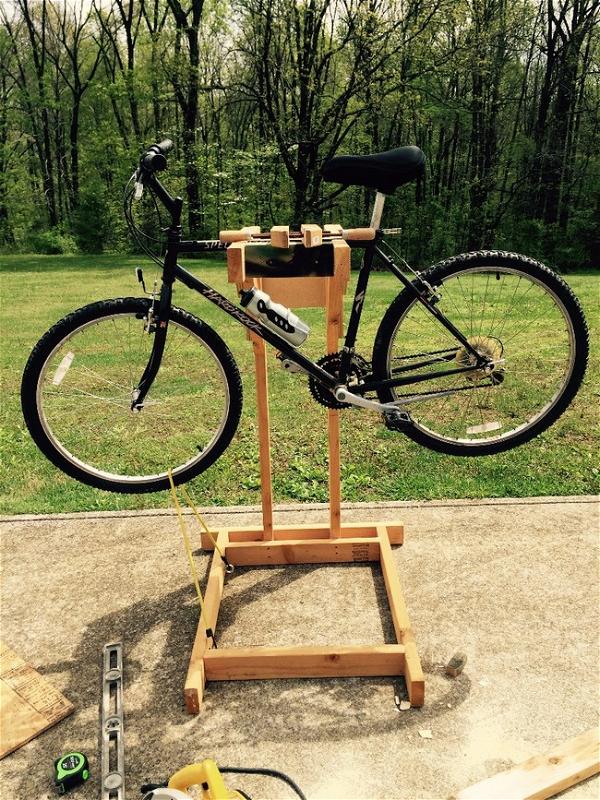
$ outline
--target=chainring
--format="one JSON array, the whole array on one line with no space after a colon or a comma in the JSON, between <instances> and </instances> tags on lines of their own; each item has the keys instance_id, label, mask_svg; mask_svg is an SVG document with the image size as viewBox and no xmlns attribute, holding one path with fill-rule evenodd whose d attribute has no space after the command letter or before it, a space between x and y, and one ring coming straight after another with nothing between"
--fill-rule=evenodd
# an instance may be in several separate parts
<instances>
[{"instance_id":1,"label":"chainring","mask_svg":"<svg viewBox=\"0 0 600 800\"><path fill-rule=\"evenodd\" d=\"M320 384L311 376L309 378L309 389L314 399L326 408L335 409L349 408L350 404L338 401L330 390ZM349 377L349 386L355 379L358 383L370 370L370 365L364 358L354 353L351 358ZM337 378L339 376L342 360L342 352L335 352L322 357L315 363L320 367L333 376Z\"/></svg>"}]
</instances>

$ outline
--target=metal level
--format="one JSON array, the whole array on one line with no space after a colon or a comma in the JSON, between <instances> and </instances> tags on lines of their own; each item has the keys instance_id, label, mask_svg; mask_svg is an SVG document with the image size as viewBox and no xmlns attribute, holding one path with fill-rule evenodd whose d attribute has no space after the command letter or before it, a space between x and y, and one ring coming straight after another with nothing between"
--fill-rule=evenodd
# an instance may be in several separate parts
<instances>
[{"instance_id":1,"label":"metal level","mask_svg":"<svg viewBox=\"0 0 600 800\"><path fill-rule=\"evenodd\" d=\"M101 754L101 800L125 800L123 724L123 674L122 643L105 644L103 655L101 726L102 747Z\"/></svg>"}]
</instances>

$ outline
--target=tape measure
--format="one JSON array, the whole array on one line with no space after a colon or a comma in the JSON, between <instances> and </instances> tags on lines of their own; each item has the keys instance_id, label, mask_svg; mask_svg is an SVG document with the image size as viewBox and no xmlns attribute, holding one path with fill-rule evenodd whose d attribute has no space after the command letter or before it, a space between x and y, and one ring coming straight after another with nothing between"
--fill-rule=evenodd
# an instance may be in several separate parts
<instances>
[{"instance_id":1,"label":"tape measure","mask_svg":"<svg viewBox=\"0 0 600 800\"><path fill-rule=\"evenodd\" d=\"M60 757L54 761L55 777L55 785L57 786L59 794L64 794L69 790L83 783L88 780L90 776L88 759L83 753L74 751Z\"/></svg>"}]
</instances>

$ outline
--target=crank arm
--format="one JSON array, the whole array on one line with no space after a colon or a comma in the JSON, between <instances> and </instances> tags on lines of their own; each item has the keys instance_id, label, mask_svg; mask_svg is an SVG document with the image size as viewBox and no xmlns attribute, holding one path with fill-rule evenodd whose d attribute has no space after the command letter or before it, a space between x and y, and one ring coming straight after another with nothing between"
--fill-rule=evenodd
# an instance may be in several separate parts
<instances>
[{"instance_id":1,"label":"crank arm","mask_svg":"<svg viewBox=\"0 0 600 800\"><path fill-rule=\"evenodd\" d=\"M335 396L338 401L354 406L368 409L380 413L386 413L392 411L398 411L399 407L403 405L401 401L396 401L383 404L352 393L347 388L342 386L337 388L334 393Z\"/></svg>"}]
</instances>

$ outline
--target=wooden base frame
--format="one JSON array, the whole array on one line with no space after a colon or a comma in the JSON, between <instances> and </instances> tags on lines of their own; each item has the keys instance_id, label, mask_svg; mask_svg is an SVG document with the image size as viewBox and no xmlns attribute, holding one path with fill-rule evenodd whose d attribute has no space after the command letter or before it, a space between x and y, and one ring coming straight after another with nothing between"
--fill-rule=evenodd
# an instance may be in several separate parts
<instances>
[{"instance_id":1,"label":"wooden base frame","mask_svg":"<svg viewBox=\"0 0 600 800\"><path fill-rule=\"evenodd\" d=\"M194 643L184 693L188 713L199 713L207 680L247 680L277 678L373 676L404 676L411 704L418 707L424 703L424 679L391 547L403 543L404 527L397 523L341 523L340 438L339 409L328 409L327 418L329 462L329 523L325 525L275 527L273 523L273 499L271 470L267 356L264 340L250 332L255 364L258 432L262 511L261 527L221 530L217 536L218 546L233 566L242 566L358 562L380 562L396 636L395 644L363 646L214 648L201 620ZM261 233L257 225L235 233L228 251L228 277L239 286L263 288L276 301L292 307L324 306L326 319L326 353L338 351L343 325L343 297L350 275L350 250L343 238L333 239L329 245L333 248L333 275L327 277L255 278L245 272L245 246ZM205 594L206 625L215 632L225 579L225 564L217 552L212 559ZM290 240L287 225L271 231L271 245L294 248L298 243ZM322 233L313 226L304 226L303 235L312 239L303 246L315 246ZM210 537L203 535L202 545L205 550L214 548ZM324 233L340 235L341 226L330 226ZM359 236L365 239L368 232L362 231ZM273 235L282 239L274 244Z\"/></svg>"},{"instance_id":2,"label":"wooden base frame","mask_svg":"<svg viewBox=\"0 0 600 800\"><path fill-rule=\"evenodd\" d=\"M403 526L395 523L341 525L340 535L333 539L328 525L292 526L273 529L273 539L265 540L262 528L227 529L218 532L217 541L219 547L234 566L248 566L318 563L380 562L397 642L393 644L353 646L334 646L214 648L201 621L198 628L192 653L184 693L187 711L191 714L199 713L207 681L366 676L404 676L411 705L420 706L424 701L424 680L420 662L393 556L391 545L403 543ZM209 572L205 595L205 610L209 627L215 632L225 581L225 564L215 551ZM203 549L212 549L210 538L202 536Z\"/></svg>"}]
</instances>

